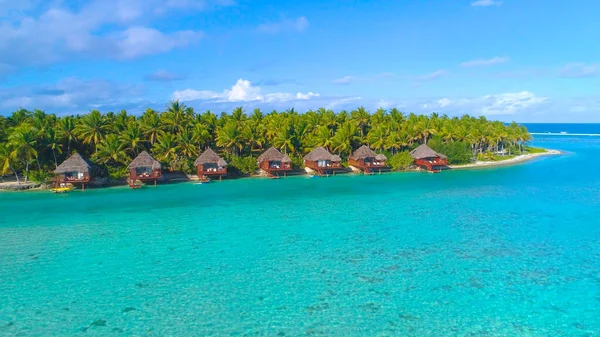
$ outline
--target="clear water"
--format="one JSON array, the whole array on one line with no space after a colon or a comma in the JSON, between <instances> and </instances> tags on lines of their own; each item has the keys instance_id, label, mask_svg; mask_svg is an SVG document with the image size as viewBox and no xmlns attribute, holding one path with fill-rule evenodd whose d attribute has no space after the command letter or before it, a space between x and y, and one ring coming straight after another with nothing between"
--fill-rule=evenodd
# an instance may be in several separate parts
<instances>
[{"instance_id":1,"label":"clear water","mask_svg":"<svg viewBox=\"0 0 600 337\"><path fill-rule=\"evenodd\" d=\"M17 336L397 336L600 336L600 179L597 168L600 163L600 138L549 137L535 139L538 144L567 151L566 155L539 159L517 166L435 174L412 173L365 176L349 175L326 178L245 179L202 185L186 183L132 190L125 188L102 189L57 196L47 192L0 193L0 335Z\"/></svg>"}]
</instances>

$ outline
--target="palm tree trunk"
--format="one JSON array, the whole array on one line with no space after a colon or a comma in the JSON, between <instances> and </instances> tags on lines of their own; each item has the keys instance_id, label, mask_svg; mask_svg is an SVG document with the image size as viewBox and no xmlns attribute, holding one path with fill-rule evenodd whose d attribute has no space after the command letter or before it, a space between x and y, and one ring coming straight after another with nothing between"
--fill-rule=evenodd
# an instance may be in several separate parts
<instances>
[{"instance_id":1,"label":"palm tree trunk","mask_svg":"<svg viewBox=\"0 0 600 337\"><path fill-rule=\"evenodd\" d=\"M55 149L53 147L53 150L52 148L53 156L55 164L55 168L57 168L58 164L57 166L57 161Z\"/></svg>"},{"instance_id":2,"label":"palm tree trunk","mask_svg":"<svg viewBox=\"0 0 600 337\"><path fill-rule=\"evenodd\" d=\"M9 168L14 174L18 184L19 185L21 184L20 179L17 173L12 167L12 166L9 165Z\"/></svg>"},{"instance_id":3,"label":"palm tree trunk","mask_svg":"<svg viewBox=\"0 0 600 337\"><path fill-rule=\"evenodd\" d=\"M29 182L28 181L29 165L29 161L26 161L26 168L25 183Z\"/></svg>"}]
</instances>

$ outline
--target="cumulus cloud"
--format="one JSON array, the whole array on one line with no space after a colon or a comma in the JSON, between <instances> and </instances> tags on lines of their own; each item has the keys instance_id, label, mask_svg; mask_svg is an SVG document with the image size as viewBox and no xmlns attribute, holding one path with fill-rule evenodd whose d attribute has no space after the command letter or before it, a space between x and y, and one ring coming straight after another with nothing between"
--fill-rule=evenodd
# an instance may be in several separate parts
<instances>
[{"instance_id":1,"label":"cumulus cloud","mask_svg":"<svg viewBox=\"0 0 600 337\"><path fill-rule=\"evenodd\" d=\"M184 14L189 11L229 4L224 0L174 0L166 2L159 0L93 0L85 3L75 2L40 2L34 7L26 5L11 9L1 9L5 13L13 13L18 10L24 15L11 15L0 21L0 62L13 66L49 64L55 62L79 57L125 59L165 52L197 42L203 35L201 31L183 31L165 32L151 27L151 22L158 19L158 8L164 13L171 10L178 10ZM36 0L28 0L26 4L31 3Z\"/></svg>"},{"instance_id":2,"label":"cumulus cloud","mask_svg":"<svg viewBox=\"0 0 600 337\"><path fill-rule=\"evenodd\" d=\"M274 34L281 32L290 31L301 32L305 30L309 27L309 22L306 17L302 16L295 19L284 19L280 21L276 22L270 22L262 24L257 27L257 31L261 33Z\"/></svg>"},{"instance_id":3,"label":"cumulus cloud","mask_svg":"<svg viewBox=\"0 0 600 337\"><path fill-rule=\"evenodd\" d=\"M464 62L460 64L463 67L472 67L487 66L505 63L509 61L509 57L494 57L490 59L477 59Z\"/></svg>"},{"instance_id":4,"label":"cumulus cloud","mask_svg":"<svg viewBox=\"0 0 600 337\"><path fill-rule=\"evenodd\" d=\"M172 98L184 101L204 100L218 102L287 102L299 100L309 100L313 98L320 97L320 94L311 92L305 93L297 92L297 94L280 92L266 93L262 93L261 87L252 85L250 81L243 79L239 79L230 89L226 89L220 92L208 90L201 90L187 89L173 92Z\"/></svg>"},{"instance_id":5,"label":"cumulus cloud","mask_svg":"<svg viewBox=\"0 0 600 337\"><path fill-rule=\"evenodd\" d=\"M600 65L598 64L573 63L571 63L562 68L559 73L561 77L574 78L592 77L600 75Z\"/></svg>"},{"instance_id":6,"label":"cumulus cloud","mask_svg":"<svg viewBox=\"0 0 600 337\"><path fill-rule=\"evenodd\" d=\"M488 0L479 0L471 3L471 6L480 7L496 6L500 6L502 3L502 1Z\"/></svg>"}]
</instances>

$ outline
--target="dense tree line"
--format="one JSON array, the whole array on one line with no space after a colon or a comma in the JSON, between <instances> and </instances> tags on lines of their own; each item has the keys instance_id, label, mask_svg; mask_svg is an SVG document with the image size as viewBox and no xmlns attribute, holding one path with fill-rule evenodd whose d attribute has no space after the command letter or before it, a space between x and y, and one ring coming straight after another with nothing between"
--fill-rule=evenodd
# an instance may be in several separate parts
<instances>
[{"instance_id":1,"label":"dense tree line","mask_svg":"<svg viewBox=\"0 0 600 337\"><path fill-rule=\"evenodd\" d=\"M225 113L217 115L210 111L199 113L177 101L172 101L163 112L148 109L140 116L131 115L125 111L103 113L93 110L84 115L58 117L39 110L29 111L21 109L6 117L0 116L0 173L20 173L27 176L31 170L39 172L52 172L57 165L73 152L77 151L103 167L112 175L125 174L127 165L140 151L147 150L168 169L193 172L193 161L207 146L221 151L234 167L242 171L251 170L257 156L271 145L290 155L296 165L300 165L302 156L319 145L346 158L363 143L375 150L385 152L391 156L408 151L419 144L427 143L461 153L469 159L481 153L506 149L514 153L523 151L523 144L532 138L525 128L515 123L508 125L502 122L488 120L484 117L475 118L467 115L452 118L434 113L429 116L403 113L395 109L388 110L380 109L372 113L361 107L351 111L336 112L323 108L301 114L293 110L264 112L258 108L246 115L242 108L236 108L231 114Z\"/></svg>"}]
</instances>

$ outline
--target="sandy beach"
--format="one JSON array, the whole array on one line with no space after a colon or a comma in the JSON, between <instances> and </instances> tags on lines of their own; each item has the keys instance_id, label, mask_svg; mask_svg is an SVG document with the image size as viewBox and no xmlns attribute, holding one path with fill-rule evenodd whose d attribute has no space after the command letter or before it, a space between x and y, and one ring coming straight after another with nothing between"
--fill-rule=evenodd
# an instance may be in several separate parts
<instances>
[{"instance_id":1,"label":"sandy beach","mask_svg":"<svg viewBox=\"0 0 600 337\"><path fill-rule=\"evenodd\" d=\"M548 149L547 152L521 155L515 157L510 159L498 161L478 161L473 163L461 165L448 165L452 169L467 169L483 167L487 167L507 165L522 163L537 157L552 155L557 155L562 153L561 151Z\"/></svg>"}]
</instances>

